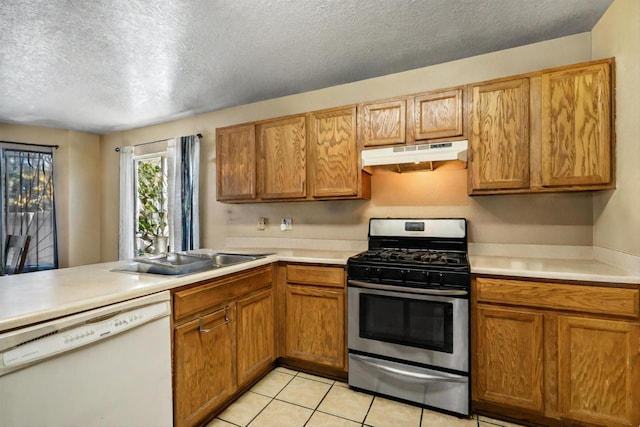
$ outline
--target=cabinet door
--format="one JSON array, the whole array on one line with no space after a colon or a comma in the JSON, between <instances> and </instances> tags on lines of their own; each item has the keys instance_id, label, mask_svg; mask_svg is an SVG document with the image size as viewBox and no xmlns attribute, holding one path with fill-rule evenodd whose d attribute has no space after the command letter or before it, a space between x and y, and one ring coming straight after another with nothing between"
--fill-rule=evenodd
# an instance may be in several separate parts
<instances>
[{"instance_id":1,"label":"cabinet door","mask_svg":"<svg viewBox=\"0 0 640 427\"><path fill-rule=\"evenodd\" d=\"M275 329L274 300L272 288L269 288L237 301L237 378L239 387L251 380L275 360Z\"/></svg>"},{"instance_id":2,"label":"cabinet door","mask_svg":"<svg viewBox=\"0 0 640 427\"><path fill-rule=\"evenodd\" d=\"M202 317L175 327L174 332L174 422L177 427L192 426L198 423L235 391L234 349L235 335L233 317L235 305L231 304Z\"/></svg>"},{"instance_id":3,"label":"cabinet door","mask_svg":"<svg viewBox=\"0 0 640 427\"><path fill-rule=\"evenodd\" d=\"M363 104L363 135L365 147L382 145L401 144L405 144L406 122L406 100L398 100L388 102Z\"/></svg>"},{"instance_id":4,"label":"cabinet door","mask_svg":"<svg viewBox=\"0 0 640 427\"><path fill-rule=\"evenodd\" d=\"M254 125L245 125L219 129L216 133L216 159L217 181L217 200L248 200L256 198L256 160L255 129Z\"/></svg>"},{"instance_id":5,"label":"cabinet door","mask_svg":"<svg viewBox=\"0 0 640 427\"><path fill-rule=\"evenodd\" d=\"M503 404L542 412L543 408L543 315L532 311L509 309L495 309L477 305L477 339L476 348L477 368L475 374L477 385L478 399L499 404Z\"/></svg>"},{"instance_id":6,"label":"cabinet door","mask_svg":"<svg viewBox=\"0 0 640 427\"><path fill-rule=\"evenodd\" d=\"M541 132L542 174L542 184L548 186L591 185L609 184L612 180L611 97L610 63L599 63L542 74L541 83L542 89Z\"/></svg>"},{"instance_id":7,"label":"cabinet door","mask_svg":"<svg viewBox=\"0 0 640 427\"><path fill-rule=\"evenodd\" d=\"M558 393L560 412L570 419L607 426L636 426L640 424L640 365L639 348L640 324L631 322L560 316L558 320Z\"/></svg>"},{"instance_id":8,"label":"cabinet door","mask_svg":"<svg viewBox=\"0 0 640 427\"><path fill-rule=\"evenodd\" d=\"M265 199L281 199L302 198L306 196L306 117L302 115L256 124L256 133L258 142L260 161L260 172L261 182L260 198Z\"/></svg>"},{"instance_id":9,"label":"cabinet door","mask_svg":"<svg viewBox=\"0 0 640 427\"><path fill-rule=\"evenodd\" d=\"M320 198L327 197L358 196L358 177L360 173L358 162L358 157L356 138L356 107L344 109L310 113L310 149L312 153L313 164L312 169L313 197Z\"/></svg>"},{"instance_id":10,"label":"cabinet door","mask_svg":"<svg viewBox=\"0 0 640 427\"><path fill-rule=\"evenodd\" d=\"M287 285L286 290L286 322L285 354L289 357L338 368L345 368L345 353L344 348L345 336L344 332L345 324L344 291L309 286Z\"/></svg>"},{"instance_id":11,"label":"cabinet door","mask_svg":"<svg viewBox=\"0 0 640 427\"><path fill-rule=\"evenodd\" d=\"M414 98L414 131L416 140L420 140L459 136L463 134L463 120L462 122L463 108L462 89L454 89L446 91L431 92Z\"/></svg>"},{"instance_id":12,"label":"cabinet door","mask_svg":"<svg viewBox=\"0 0 640 427\"><path fill-rule=\"evenodd\" d=\"M503 81L472 86L470 146L469 166L471 194L474 190L525 189L529 187L529 78Z\"/></svg>"}]
</instances>

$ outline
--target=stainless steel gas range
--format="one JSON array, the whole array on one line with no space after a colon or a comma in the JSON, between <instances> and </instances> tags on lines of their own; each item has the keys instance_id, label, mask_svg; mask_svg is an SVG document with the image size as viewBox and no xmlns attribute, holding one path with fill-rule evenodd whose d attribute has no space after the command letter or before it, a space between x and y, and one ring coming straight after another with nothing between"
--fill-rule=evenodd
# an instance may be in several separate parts
<instances>
[{"instance_id":1,"label":"stainless steel gas range","mask_svg":"<svg viewBox=\"0 0 640 427\"><path fill-rule=\"evenodd\" d=\"M461 218L442 219L370 219L368 250L349 259L347 264L348 284L348 317L349 383L351 387L412 402L449 413L466 416L470 413L469 310L470 272L467 254L467 233L466 220Z\"/></svg>"}]
</instances>

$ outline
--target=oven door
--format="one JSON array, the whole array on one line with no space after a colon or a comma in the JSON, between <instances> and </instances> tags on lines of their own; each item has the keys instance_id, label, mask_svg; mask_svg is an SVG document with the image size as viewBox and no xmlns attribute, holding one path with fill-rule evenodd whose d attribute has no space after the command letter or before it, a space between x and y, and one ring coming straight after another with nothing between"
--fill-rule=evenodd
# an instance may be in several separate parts
<instances>
[{"instance_id":1,"label":"oven door","mask_svg":"<svg viewBox=\"0 0 640 427\"><path fill-rule=\"evenodd\" d=\"M348 347L350 351L355 351L469 373L469 303L467 291L449 291L406 288L349 280L348 285Z\"/></svg>"}]
</instances>

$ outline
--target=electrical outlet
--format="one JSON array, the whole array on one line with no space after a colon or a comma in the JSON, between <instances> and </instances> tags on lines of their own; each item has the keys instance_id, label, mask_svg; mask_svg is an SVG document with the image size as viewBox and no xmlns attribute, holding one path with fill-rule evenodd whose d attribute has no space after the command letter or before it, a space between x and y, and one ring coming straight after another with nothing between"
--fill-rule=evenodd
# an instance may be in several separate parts
<instances>
[{"instance_id":1,"label":"electrical outlet","mask_svg":"<svg viewBox=\"0 0 640 427\"><path fill-rule=\"evenodd\" d=\"M263 217L260 217L257 226L258 230L265 230L267 222L267 218Z\"/></svg>"},{"instance_id":2,"label":"electrical outlet","mask_svg":"<svg viewBox=\"0 0 640 427\"><path fill-rule=\"evenodd\" d=\"M287 231L292 230L292 219L290 218L283 218L282 220L281 227L281 231Z\"/></svg>"}]
</instances>

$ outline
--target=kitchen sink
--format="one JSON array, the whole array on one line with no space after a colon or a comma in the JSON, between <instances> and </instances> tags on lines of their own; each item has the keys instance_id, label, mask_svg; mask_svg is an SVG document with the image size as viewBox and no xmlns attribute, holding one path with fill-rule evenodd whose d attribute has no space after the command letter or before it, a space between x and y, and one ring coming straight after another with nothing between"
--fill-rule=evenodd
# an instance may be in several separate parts
<instances>
[{"instance_id":1,"label":"kitchen sink","mask_svg":"<svg viewBox=\"0 0 640 427\"><path fill-rule=\"evenodd\" d=\"M133 258L134 262L125 267L114 270L119 271L168 275L181 275L211 270L227 266L251 261L265 257L267 254L250 254L216 253L210 254L179 252L171 252L163 254Z\"/></svg>"}]
</instances>

